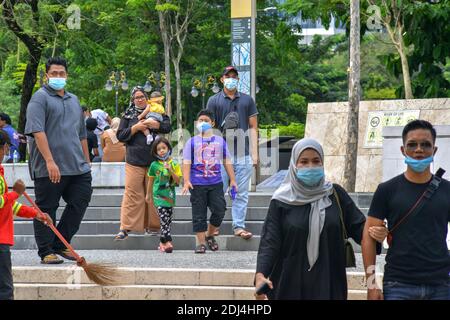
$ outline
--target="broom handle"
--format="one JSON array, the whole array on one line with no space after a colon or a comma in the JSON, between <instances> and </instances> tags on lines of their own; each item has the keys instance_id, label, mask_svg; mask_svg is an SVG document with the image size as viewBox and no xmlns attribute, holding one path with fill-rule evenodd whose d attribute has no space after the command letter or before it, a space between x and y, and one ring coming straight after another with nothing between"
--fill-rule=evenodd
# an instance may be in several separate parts
<instances>
[{"instance_id":1,"label":"broom handle","mask_svg":"<svg viewBox=\"0 0 450 320\"><path fill-rule=\"evenodd\" d=\"M79 262L83 259L77 254L73 248L66 240L52 223L47 223L47 224L56 235L63 243L69 250L76 259L78 263ZM26 192L22 193L29 202L36 210L42 214L43 214L41 210L40 209L30 197Z\"/></svg>"}]
</instances>

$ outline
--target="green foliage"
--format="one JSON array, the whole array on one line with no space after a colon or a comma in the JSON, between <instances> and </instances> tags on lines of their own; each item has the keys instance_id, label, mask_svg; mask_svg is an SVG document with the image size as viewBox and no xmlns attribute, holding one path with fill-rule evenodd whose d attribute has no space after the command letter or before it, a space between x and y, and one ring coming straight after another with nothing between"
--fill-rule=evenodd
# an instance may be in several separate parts
<instances>
[{"instance_id":1,"label":"green foliage","mask_svg":"<svg viewBox=\"0 0 450 320\"><path fill-rule=\"evenodd\" d=\"M373 88L366 90L364 93L364 100L380 100L395 99L396 97L396 89L394 88L384 88L380 89Z\"/></svg>"},{"instance_id":2,"label":"green foliage","mask_svg":"<svg viewBox=\"0 0 450 320\"><path fill-rule=\"evenodd\" d=\"M68 90L80 97L81 103L91 108L102 108L113 116L115 109L115 94L105 90L104 86L112 70L125 71L130 88L144 84L150 71L164 71L163 47L159 28L158 11L179 11L180 0L168 2L163 0L161 6L156 6L156 0L66 1L39 0L42 23L36 31L42 39L49 39L42 55L41 66L52 54L65 56L69 64ZM299 138L303 136L301 124L305 122L308 102L347 101L348 37L344 34L324 38L316 37L310 46L300 44L299 26L290 23L301 9L304 19L320 19L324 25L330 25L332 13L337 19L336 23L343 23L348 27L348 0L327 0L309 1L288 0L276 14L261 10L277 3L273 0L262 0L258 2L256 65L257 83L261 90L256 97L260 123L281 126L283 134L291 134ZM194 99L190 94L193 80L211 72L219 80L222 68L230 63L230 1L218 0L198 0L203 5L195 14L194 21L190 25L183 58L181 62L183 119L185 127L192 131L196 113L202 108L202 95ZM411 56L411 65L416 98L436 96L449 96L448 86L450 70L448 56L448 24L443 22L448 15L448 8L442 7L449 2L440 0L442 5L436 6L414 2L408 15L407 39L414 50ZM361 39L361 85L364 99L394 99L394 88L401 87L399 60L393 47L383 43L387 41L384 35L368 34ZM0 17L0 75L4 80L0 81L0 108L10 110L12 118L17 116L24 67L28 60L26 49L6 27ZM81 30L71 30L66 27L67 17L66 9L69 4L79 5L82 15ZM28 5L22 3L15 12L27 33L32 31L31 13ZM119 90L119 111L123 111L129 103L129 91ZM204 102L214 93L208 87ZM397 90L397 98L402 94Z\"/></svg>"},{"instance_id":3,"label":"green foliage","mask_svg":"<svg viewBox=\"0 0 450 320\"><path fill-rule=\"evenodd\" d=\"M260 134L261 138L266 139L270 138L272 137L274 133L272 130L277 129L278 131L278 135L281 136L292 136L298 139L300 139L304 137L305 124L301 123L292 123L288 125L276 125L272 124L268 125L261 125L260 128L261 129Z\"/></svg>"},{"instance_id":4,"label":"green foliage","mask_svg":"<svg viewBox=\"0 0 450 320\"><path fill-rule=\"evenodd\" d=\"M0 111L8 114L11 118L13 126L17 128L19 114L20 112L20 100L21 98L19 92L15 83L11 80L2 80L0 83Z\"/></svg>"}]
</instances>

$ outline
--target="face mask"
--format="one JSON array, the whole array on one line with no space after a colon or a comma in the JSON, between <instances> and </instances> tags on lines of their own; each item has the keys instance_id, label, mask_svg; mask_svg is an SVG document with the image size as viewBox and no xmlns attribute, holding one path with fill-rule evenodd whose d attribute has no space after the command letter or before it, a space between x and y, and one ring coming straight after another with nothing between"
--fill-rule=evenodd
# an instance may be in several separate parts
<instances>
[{"instance_id":1,"label":"face mask","mask_svg":"<svg viewBox=\"0 0 450 320\"><path fill-rule=\"evenodd\" d=\"M209 123L205 122L201 122L197 124L197 130L202 133L203 133L212 128L212 125Z\"/></svg>"},{"instance_id":2,"label":"face mask","mask_svg":"<svg viewBox=\"0 0 450 320\"><path fill-rule=\"evenodd\" d=\"M405 163L414 171L418 173L424 172L427 167L433 162L433 156L431 156L427 158L419 160L406 156L405 159Z\"/></svg>"},{"instance_id":3,"label":"face mask","mask_svg":"<svg viewBox=\"0 0 450 320\"><path fill-rule=\"evenodd\" d=\"M322 167L315 167L311 168L297 168L296 171L296 175L298 180L306 185L311 187L316 185L323 179L324 175L324 168Z\"/></svg>"},{"instance_id":4,"label":"face mask","mask_svg":"<svg viewBox=\"0 0 450 320\"><path fill-rule=\"evenodd\" d=\"M55 90L60 90L64 89L64 88L66 84L66 79L64 78L49 78L49 79L48 83L51 88Z\"/></svg>"},{"instance_id":5,"label":"face mask","mask_svg":"<svg viewBox=\"0 0 450 320\"><path fill-rule=\"evenodd\" d=\"M162 157L161 158L158 154L156 157L160 160L163 161L167 161L171 155L171 151L170 151L165 154L167 155L165 155Z\"/></svg>"},{"instance_id":6,"label":"face mask","mask_svg":"<svg viewBox=\"0 0 450 320\"><path fill-rule=\"evenodd\" d=\"M234 78L225 78L224 81L224 86L229 90L233 90L237 88L238 80Z\"/></svg>"}]
</instances>

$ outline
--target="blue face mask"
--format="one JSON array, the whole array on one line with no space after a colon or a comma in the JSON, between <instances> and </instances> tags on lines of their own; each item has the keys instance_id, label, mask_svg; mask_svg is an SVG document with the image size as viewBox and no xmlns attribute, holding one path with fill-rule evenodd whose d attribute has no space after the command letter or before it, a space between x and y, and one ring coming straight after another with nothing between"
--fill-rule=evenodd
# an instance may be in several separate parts
<instances>
[{"instance_id":1,"label":"blue face mask","mask_svg":"<svg viewBox=\"0 0 450 320\"><path fill-rule=\"evenodd\" d=\"M163 157L157 156L159 155L155 156L160 160L162 161L166 161L170 158L171 154L171 151L167 152Z\"/></svg>"},{"instance_id":2,"label":"blue face mask","mask_svg":"<svg viewBox=\"0 0 450 320\"><path fill-rule=\"evenodd\" d=\"M224 86L229 90L233 90L237 88L238 83L238 79L232 78L225 78L224 81Z\"/></svg>"},{"instance_id":3,"label":"blue face mask","mask_svg":"<svg viewBox=\"0 0 450 320\"><path fill-rule=\"evenodd\" d=\"M433 162L433 156L431 156L427 158L419 160L406 156L405 159L405 163L414 171L418 173L424 172L429 165Z\"/></svg>"},{"instance_id":4,"label":"blue face mask","mask_svg":"<svg viewBox=\"0 0 450 320\"><path fill-rule=\"evenodd\" d=\"M212 125L210 123L206 122L200 122L197 124L197 128L199 132L203 133L207 131L212 128Z\"/></svg>"},{"instance_id":5,"label":"blue face mask","mask_svg":"<svg viewBox=\"0 0 450 320\"><path fill-rule=\"evenodd\" d=\"M49 78L49 79L48 83L51 88L58 91L64 89L64 88L66 84L66 78Z\"/></svg>"},{"instance_id":6,"label":"blue face mask","mask_svg":"<svg viewBox=\"0 0 450 320\"><path fill-rule=\"evenodd\" d=\"M324 169L322 165L321 167L305 168L297 168L296 171L296 175L298 180L307 186L311 186L310 187L318 185L320 181L324 178Z\"/></svg>"}]
</instances>

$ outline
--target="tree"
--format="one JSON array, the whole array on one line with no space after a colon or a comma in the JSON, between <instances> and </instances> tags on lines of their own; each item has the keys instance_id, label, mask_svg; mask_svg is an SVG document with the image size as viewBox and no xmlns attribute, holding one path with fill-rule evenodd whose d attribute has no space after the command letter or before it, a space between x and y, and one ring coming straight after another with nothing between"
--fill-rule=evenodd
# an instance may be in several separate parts
<instances>
[{"instance_id":1,"label":"tree","mask_svg":"<svg viewBox=\"0 0 450 320\"><path fill-rule=\"evenodd\" d=\"M414 99L413 95L411 83L410 69L408 61L408 47L405 43L404 36L406 27L405 26L405 14L406 6L408 1L388 1L384 0L378 1L372 0L368 0L368 4L379 7L380 13L379 17L386 29L392 42L396 49L400 57L402 70L404 90L406 99Z\"/></svg>"},{"instance_id":2,"label":"tree","mask_svg":"<svg viewBox=\"0 0 450 320\"><path fill-rule=\"evenodd\" d=\"M32 0L25 2L13 0L4 0L2 7L2 16L9 30L10 30L26 45L29 55L29 59L23 80L22 87L20 114L18 126L18 132L23 133L25 129L26 117L26 112L27 106L31 98L37 78L37 72L43 49L45 45L45 41L42 37L38 36L38 29L40 24L39 5L39 0ZM19 5L24 5L26 4L30 6L32 19L31 26L31 30L27 32L20 24L15 15L15 7ZM25 158L26 149L26 145L21 145L20 152L22 158Z\"/></svg>"},{"instance_id":3,"label":"tree","mask_svg":"<svg viewBox=\"0 0 450 320\"><path fill-rule=\"evenodd\" d=\"M166 47L168 47L171 61L174 68L176 83L176 111L177 127L179 131L179 141L183 146L181 133L183 128L182 113L182 89L180 64L184 51L186 39L188 35L189 26L194 17L194 13L198 10L200 11L205 4L199 6L195 0L166 1L163 5L160 0L157 0L157 4L156 8L159 13L160 23L162 36L166 52Z\"/></svg>"}]
</instances>

